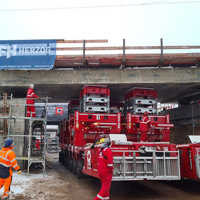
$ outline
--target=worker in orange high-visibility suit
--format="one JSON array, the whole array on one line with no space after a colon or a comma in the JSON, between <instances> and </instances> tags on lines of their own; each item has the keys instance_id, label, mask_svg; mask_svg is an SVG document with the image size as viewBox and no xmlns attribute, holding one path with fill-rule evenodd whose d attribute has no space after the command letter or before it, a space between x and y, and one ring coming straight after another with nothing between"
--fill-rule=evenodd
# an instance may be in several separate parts
<instances>
[{"instance_id":1,"label":"worker in orange high-visibility suit","mask_svg":"<svg viewBox=\"0 0 200 200\"><path fill-rule=\"evenodd\" d=\"M34 91L34 86L32 83L28 89L26 98L26 102L27 106L26 106L27 108L26 113L26 117L36 117L35 107L34 102L35 104L35 100L33 100L40 97L36 95Z\"/></svg>"},{"instance_id":2,"label":"worker in orange high-visibility suit","mask_svg":"<svg viewBox=\"0 0 200 200\"><path fill-rule=\"evenodd\" d=\"M21 174L20 166L18 165L14 151L12 150L14 147L13 140L9 138L8 137L5 141L4 146L0 151L0 190L4 185L4 191L3 195L1 199L3 200L7 200L9 197L10 187L12 180L12 175L13 173L12 168L13 168L19 173L17 174Z\"/></svg>"},{"instance_id":3,"label":"worker in orange high-visibility suit","mask_svg":"<svg viewBox=\"0 0 200 200\"><path fill-rule=\"evenodd\" d=\"M110 142L108 138L103 138L100 140L100 144L102 144L98 159L98 174L101 181L101 188L99 192L95 198L93 199L96 200L109 200L110 198L110 191L112 179L113 171L113 157L112 152L110 148Z\"/></svg>"},{"instance_id":4,"label":"worker in orange high-visibility suit","mask_svg":"<svg viewBox=\"0 0 200 200\"><path fill-rule=\"evenodd\" d=\"M142 115L142 119L140 123L140 128L141 136L140 141L142 142L146 142L147 140L147 133L149 132L150 126L150 120L148 116L148 112L144 112L143 117Z\"/></svg>"}]
</instances>

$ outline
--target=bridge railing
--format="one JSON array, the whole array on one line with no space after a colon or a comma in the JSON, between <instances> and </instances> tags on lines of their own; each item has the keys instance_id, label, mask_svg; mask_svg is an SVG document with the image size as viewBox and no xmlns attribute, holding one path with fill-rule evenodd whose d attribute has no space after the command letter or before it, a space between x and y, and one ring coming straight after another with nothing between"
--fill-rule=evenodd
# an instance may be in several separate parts
<instances>
[{"instance_id":1,"label":"bridge railing","mask_svg":"<svg viewBox=\"0 0 200 200\"><path fill-rule=\"evenodd\" d=\"M121 46L106 46L105 47L105 43L108 43L108 40L57 40L57 49L56 47L57 55L55 65L56 68L61 67L71 67L90 66L97 67L110 66L114 67L118 66L123 67L129 66L133 67L164 66L184 66L199 65L200 61L200 45L185 45L167 46L163 44L163 40L161 37L160 41L160 45L152 46L130 46L126 44L126 40L124 38ZM104 45L104 46L90 46L96 44L94 43L99 43ZM188 51L183 53L186 49ZM71 46L65 46L69 44Z\"/></svg>"}]
</instances>

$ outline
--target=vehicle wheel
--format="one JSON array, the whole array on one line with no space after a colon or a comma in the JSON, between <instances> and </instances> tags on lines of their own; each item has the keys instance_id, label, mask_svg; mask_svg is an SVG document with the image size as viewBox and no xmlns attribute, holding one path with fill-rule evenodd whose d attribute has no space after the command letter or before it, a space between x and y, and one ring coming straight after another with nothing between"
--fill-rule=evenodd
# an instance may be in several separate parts
<instances>
[{"instance_id":1,"label":"vehicle wheel","mask_svg":"<svg viewBox=\"0 0 200 200\"><path fill-rule=\"evenodd\" d=\"M68 167L71 172L73 169L73 161L71 156L69 156L69 161L68 159L69 162L69 164Z\"/></svg>"},{"instance_id":2,"label":"vehicle wheel","mask_svg":"<svg viewBox=\"0 0 200 200\"><path fill-rule=\"evenodd\" d=\"M84 163L85 162L81 159L80 158L77 162L77 164L76 173L78 178L82 178L84 175L82 172L83 167Z\"/></svg>"},{"instance_id":3,"label":"vehicle wheel","mask_svg":"<svg viewBox=\"0 0 200 200\"><path fill-rule=\"evenodd\" d=\"M64 158L62 150L60 153L59 151L59 162L63 164L64 164Z\"/></svg>"},{"instance_id":4,"label":"vehicle wheel","mask_svg":"<svg viewBox=\"0 0 200 200\"><path fill-rule=\"evenodd\" d=\"M76 174L77 166L77 160L73 159L73 167L72 171L75 175Z\"/></svg>"},{"instance_id":5,"label":"vehicle wheel","mask_svg":"<svg viewBox=\"0 0 200 200\"><path fill-rule=\"evenodd\" d=\"M64 154L64 165L67 169L69 166L69 158L68 154L69 154L67 150Z\"/></svg>"}]
</instances>

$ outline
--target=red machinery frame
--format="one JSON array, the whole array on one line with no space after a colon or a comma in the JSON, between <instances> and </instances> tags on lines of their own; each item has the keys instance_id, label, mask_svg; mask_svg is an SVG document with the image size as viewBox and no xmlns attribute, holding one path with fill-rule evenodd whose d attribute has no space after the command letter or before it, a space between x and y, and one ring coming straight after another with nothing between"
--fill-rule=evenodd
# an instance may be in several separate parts
<instances>
[{"instance_id":1,"label":"red machinery frame","mask_svg":"<svg viewBox=\"0 0 200 200\"><path fill-rule=\"evenodd\" d=\"M180 180L179 152L177 150L175 145L169 143L169 130L172 126L169 122L169 116L160 116L154 115L150 116L152 130L154 130L148 138L149 142L138 142L138 136L140 133L136 124L141 122L141 114L126 113L123 118L120 113L112 113L108 112L100 113L95 113L75 111L74 113L70 114L68 121L64 121L61 126L60 141L62 150L60 153L60 161L67 166L70 170L79 175L85 174L99 178L98 177L97 164L97 160L100 148L96 142L96 141L102 137L118 136L119 140L112 139L112 143L111 147L114 157L114 168L113 181L130 180ZM109 99L110 91L108 88L95 86L88 86L83 88L81 95L82 101L84 95L88 96L89 94L100 95L107 95ZM145 92L141 89L137 91L145 98L148 98L148 94L152 98L157 97L157 93L152 89ZM130 91L130 97L137 95ZM121 119L126 119L122 123ZM91 106L95 105L95 101ZM120 138L124 138L123 142ZM159 132L160 129L164 131Z\"/></svg>"},{"instance_id":2,"label":"red machinery frame","mask_svg":"<svg viewBox=\"0 0 200 200\"><path fill-rule=\"evenodd\" d=\"M195 180L200 180L200 144L183 144L181 145L177 145L178 150L179 148L180 154L180 158L181 176L183 178L187 178Z\"/></svg>"}]
</instances>

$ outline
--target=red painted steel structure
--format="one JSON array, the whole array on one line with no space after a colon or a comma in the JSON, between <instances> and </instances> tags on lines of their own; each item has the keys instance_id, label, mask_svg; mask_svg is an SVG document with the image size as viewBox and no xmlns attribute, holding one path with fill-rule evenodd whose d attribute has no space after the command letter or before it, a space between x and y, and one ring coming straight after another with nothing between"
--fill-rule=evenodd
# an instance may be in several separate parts
<instances>
[{"instance_id":1,"label":"red painted steel structure","mask_svg":"<svg viewBox=\"0 0 200 200\"><path fill-rule=\"evenodd\" d=\"M181 177L184 178L196 180L200 180L200 144L184 144L180 145L177 145L178 148L180 152L181 173Z\"/></svg>"},{"instance_id":2,"label":"red painted steel structure","mask_svg":"<svg viewBox=\"0 0 200 200\"><path fill-rule=\"evenodd\" d=\"M100 135L107 135L112 133L119 134L121 131L121 114L119 113L115 114L103 112L104 113L97 113L95 112L91 113L85 112L81 112L77 110L69 114L69 121L63 121L60 126L61 127L60 142L61 147L62 151L60 154L60 161L66 164L70 169L78 174L81 174L81 169L83 166L85 151L87 144L90 144L99 139ZM107 87L101 86L84 86L80 94L80 99L84 98L85 96L89 97L89 102L93 100L93 95L99 95L101 101L102 97L110 97L110 91ZM96 100L98 101L97 97L95 96ZM77 108L77 101L75 105ZM73 102L69 105L72 106ZM96 103L99 105L99 102Z\"/></svg>"},{"instance_id":3,"label":"red painted steel structure","mask_svg":"<svg viewBox=\"0 0 200 200\"><path fill-rule=\"evenodd\" d=\"M110 89L104 86L97 86L99 87L95 86L89 85L88 86L84 86L81 92L80 93L80 98L81 98L85 95L90 95L97 94L101 96L101 97L105 96L110 97Z\"/></svg>"},{"instance_id":4,"label":"red painted steel structure","mask_svg":"<svg viewBox=\"0 0 200 200\"><path fill-rule=\"evenodd\" d=\"M143 117L143 113L145 112L149 113L148 115L149 123L146 132L147 130L147 141L150 142L169 142L170 140L170 130L173 126L173 124L170 124L169 115L159 115L156 113L157 109L153 109L154 105L156 106L156 100L158 96L157 92L153 89L149 88L133 88L127 93L125 97L125 101L128 102L127 104L132 107L130 110L127 107L126 110L127 110L124 116L124 131L127 135L127 136L130 141L139 142L141 137L141 133L143 126L142 127ZM138 107L134 108L135 104Z\"/></svg>"},{"instance_id":5,"label":"red painted steel structure","mask_svg":"<svg viewBox=\"0 0 200 200\"><path fill-rule=\"evenodd\" d=\"M76 174L80 175L85 174L99 178L97 170L98 158L100 147L96 141L103 137L110 137L112 142L111 147L114 157L114 164L113 181L130 180L176 180L180 179L179 166L179 153L177 152L176 145L169 143L169 130L172 125L169 122L169 116L150 116L151 125L155 130L149 134L153 135L147 139L150 141L144 142L140 142L138 139L140 135L140 131L133 126L127 128L131 122L132 126L137 123L140 124L140 120L142 113L138 114L132 114L131 117L134 121L121 121L126 118L126 114L129 116L129 113L124 113L124 117L121 116L121 113L110 113L109 109L103 112L95 112L94 108L91 112L84 112L76 111L70 115L68 121L63 121L61 125L60 144L61 144L60 161ZM81 92L81 102L84 96L91 97L93 102L90 105L94 107L99 105L99 100L103 96L108 98L107 101L104 97L104 103L109 101L110 91L107 87L93 86L85 86ZM145 96L150 96L157 97L157 93L153 90L149 93L143 89ZM85 98L87 102L89 98Z\"/></svg>"}]
</instances>

